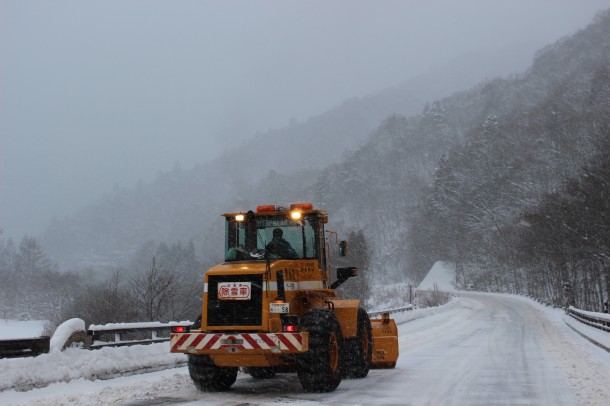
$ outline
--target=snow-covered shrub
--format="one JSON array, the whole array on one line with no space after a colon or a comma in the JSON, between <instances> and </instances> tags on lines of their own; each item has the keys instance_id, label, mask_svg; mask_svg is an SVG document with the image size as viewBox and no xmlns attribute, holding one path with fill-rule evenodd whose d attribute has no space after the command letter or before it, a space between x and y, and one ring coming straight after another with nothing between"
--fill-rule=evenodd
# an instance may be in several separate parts
<instances>
[{"instance_id":1,"label":"snow-covered shrub","mask_svg":"<svg viewBox=\"0 0 610 406\"><path fill-rule=\"evenodd\" d=\"M415 302L419 308L436 307L448 303L451 297L451 294L447 292L443 292L436 289L431 290L423 290L417 291Z\"/></svg>"}]
</instances>

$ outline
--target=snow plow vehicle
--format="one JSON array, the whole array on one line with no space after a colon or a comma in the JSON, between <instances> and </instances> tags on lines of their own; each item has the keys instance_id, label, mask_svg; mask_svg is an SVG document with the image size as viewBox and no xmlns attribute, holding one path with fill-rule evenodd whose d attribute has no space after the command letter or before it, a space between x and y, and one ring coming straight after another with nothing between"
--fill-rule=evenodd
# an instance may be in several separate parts
<instances>
[{"instance_id":1,"label":"snow plow vehicle","mask_svg":"<svg viewBox=\"0 0 610 406\"><path fill-rule=\"evenodd\" d=\"M343 378L365 378L371 368L394 368L398 357L397 325L386 313L379 319L370 319L358 300L340 298L334 289L359 272L355 267L339 268L331 272L330 242L338 244L341 257L346 255L347 245L345 241L339 242L336 233L324 231L329 216L323 211L315 209L310 202L281 207L275 205L259 206L253 211L225 214L225 261L207 271L204 278L202 316L190 327L173 328L170 341L171 352L188 354L189 373L196 387L202 391L226 391L235 382L239 368L257 379L272 378L277 372L296 372L304 390L310 392L327 392L335 390Z\"/></svg>"}]
</instances>

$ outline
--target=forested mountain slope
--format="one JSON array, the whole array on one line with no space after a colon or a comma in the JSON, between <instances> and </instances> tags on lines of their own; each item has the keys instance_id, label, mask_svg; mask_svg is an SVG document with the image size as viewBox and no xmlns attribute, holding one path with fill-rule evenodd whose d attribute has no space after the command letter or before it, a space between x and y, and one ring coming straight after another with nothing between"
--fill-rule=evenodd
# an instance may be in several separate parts
<instances>
[{"instance_id":1,"label":"forested mountain slope","mask_svg":"<svg viewBox=\"0 0 610 406\"><path fill-rule=\"evenodd\" d=\"M600 309L610 290L609 206L610 184L610 12L604 12L588 28L541 51L530 70L518 81L492 83L482 90L497 95L482 113L465 134L464 142L452 148L442 159L423 203L415 213L410 236L410 264L423 270L434 259L450 260L456 263L462 280L482 288L531 294L559 304L574 300L579 306Z\"/></svg>"}]
</instances>

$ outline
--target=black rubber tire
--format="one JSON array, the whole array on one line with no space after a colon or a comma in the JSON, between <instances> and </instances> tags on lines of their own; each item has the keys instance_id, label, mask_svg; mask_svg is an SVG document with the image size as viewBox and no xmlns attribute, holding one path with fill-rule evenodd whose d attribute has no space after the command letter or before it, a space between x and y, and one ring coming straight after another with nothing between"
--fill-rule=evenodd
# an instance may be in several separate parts
<instances>
[{"instance_id":1,"label":"black rubber tire","mask_svg":"<svg viewBox=\"0 0 610 406\"><path fill-rule=\"evenodd\" d=\"M251 375L254 379L270 379L274 377L275 377L276 373L274 369L273 368L265 367L249 367L245 369L245 373L246 372Z\"/></svg>"},{"instance_id":2,"label":"black rubber tire","mask_svg":"<svg viewBox=\"0 0 610 406\"><path fill-rule=\"evenodd\" d=\"M330 392L336 389L342 380L343 350L343 339L339 323L335 315L331 310L324 308L314 308L305 314L302 323L303 329L309 333L309 351L301 355L298 359L297 373L303 389L307 392Z\"/></svg>"},{"instance_id":3,"label":"black rubber tire","mask_svg":"<svg viewBox=\"0 0 610 406\"><path fill-rule=\"evenodd\" d=\"M205 392L214 392L227 391L236 380L238 369L235 367L217 367L208 355L188 355L188 367L190 376L198 390Z\"/></svg>"},{"instance_id":4,"label":"black rubber tire","mask_svg":"<svg viewBox=\"0 0 610 406\"><path fill-rule=\"evenodd\" d=\"M372 357L372 333L370 319L367 313L363 308L359 308L357 316L357 336L353 338L345 339L344 346L343 378L363 378L367 376L370 369Z\"/></svg>"}]
</instances>

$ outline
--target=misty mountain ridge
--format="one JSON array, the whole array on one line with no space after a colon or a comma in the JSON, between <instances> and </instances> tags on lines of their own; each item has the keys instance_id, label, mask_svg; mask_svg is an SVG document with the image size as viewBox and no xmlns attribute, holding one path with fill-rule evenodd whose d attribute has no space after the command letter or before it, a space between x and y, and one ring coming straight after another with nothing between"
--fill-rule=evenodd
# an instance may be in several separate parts
<instances>
[{"instance_id":1,"label":"misty mountain ridge","mask_svg":"<svg viewBox=\"0 0 610 406\"><path fill-rule=\"evenodd\" d=\"M395 114L410 116L421 112L426 101L430 101L467 88L490 78L514 74L518 69L527 66L523 53L518 53L513 47L493 52L474 51L453 59L444 65L432 68L425 73L395 86L384 89L374 94L347 99L341 104L315 117L311 117L300 123L258 134L242 145L226 152L223 157L208 163L216 167L223 165L227 155L240 154L240 166L251 165L257 172L248 174L262 178L270 169L287 173L302 168L322 168L341 160L345 151L357 149L365 142L381 121L390 115ZM282 153L270 154L278 147Z\"/></svg>"},{"instance_id":2,"label":"misty mountain ridge","mask_svg":"<svg viewBox=\"0 0 610 406\"><path fill-rule=\"evenodd\" d=\"M55 220L40 239L51 256L65 268L112 265L125 260L146 241L194 241L198 253L214 263L221 259L223 227L219 215L225 211L250 209L257 204L296 201L312 201L328 210L335 222L345 229L363 228L373 247L373 263L387 267L390 274L398 275L407 268L403 239L408 228L408 216L395 216L418 204L424 189L431 181L439 160L451 147L460 144L469 130L480 126L489 115L502 116L517 109L530 109L551 93L557 84L592 59L573 55L560 73L555 65L564 53L584 52L587 48L564 50L566 39L539 52L531 68L523 74L510 79L496 79L423 107L425 99L430 101L459 89L453 74L458 75L465 87L481 80L468 65L438 73L429 79L428 88L422 78L369 96L350 100L323 114L296 125L262 134L210 162L201 164L189 170L179 169L161 174L150 184L140 184L132 190L111 192L102 200L63 220ZM486 66L485 60L474 62L469 66Z\"/></svg>"}]
</instances>

